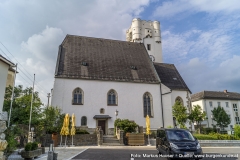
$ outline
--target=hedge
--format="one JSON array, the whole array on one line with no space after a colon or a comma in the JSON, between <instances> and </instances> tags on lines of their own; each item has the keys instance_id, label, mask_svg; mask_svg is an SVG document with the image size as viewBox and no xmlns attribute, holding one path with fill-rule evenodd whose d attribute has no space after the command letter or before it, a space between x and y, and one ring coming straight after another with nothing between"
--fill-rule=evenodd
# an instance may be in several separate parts
<instances>
[{"instance_id":1,"label":"hedge","mask_svg":"<svg viewBox=\"0 0 240 160\"><path fill-rule=\"evenodd\" d=\"M201 134L194 134L194 138L195 137L199 140L238 140L240 139L233 136L234 135L222 134L215 133L211 133L207 135Z\"/></svg>"}]
</instances>

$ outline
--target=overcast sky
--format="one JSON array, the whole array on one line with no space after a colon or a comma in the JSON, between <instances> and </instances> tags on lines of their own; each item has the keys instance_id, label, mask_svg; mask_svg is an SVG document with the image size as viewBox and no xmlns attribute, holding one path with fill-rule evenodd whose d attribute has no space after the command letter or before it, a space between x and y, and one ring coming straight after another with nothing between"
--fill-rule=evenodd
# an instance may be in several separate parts
<instances>
[{"instance_id":1,"label":"overcast sky","mask_svg":"<svg viewBox=\"0 0 240 160\"><path fill-rule=\"evenodd\" d=\"M56 61L59 46L67 34L112 39L121 40L125 41L125 32L130 26L133 18L140 18L144 20L160 20L163 50L163 57L164 63L174 63L188 86L193 93L199 92L204 90L221 91L225 89L231 92L240 92L240 0L174 0L170 1L154 0L57 0L0 0L0 25L0 54L9 59L15 63L19 63L19 68L16 83L27 87L32 86L33 74L36 73L36 89L40 94L42 100L46 105L47 101L47 95L53 87Z\"/></svg>"}]
</instances>

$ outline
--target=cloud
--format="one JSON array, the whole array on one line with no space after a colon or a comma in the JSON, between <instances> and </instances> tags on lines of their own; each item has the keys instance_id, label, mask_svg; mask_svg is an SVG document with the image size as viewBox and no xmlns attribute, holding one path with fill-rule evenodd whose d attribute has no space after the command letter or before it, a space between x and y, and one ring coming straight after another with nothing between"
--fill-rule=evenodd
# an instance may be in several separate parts
<instances>
[{"instance_id":1,"label":"cloud","mask_svg":"<svg viewBox=\"0 0 240 160\"><path fill-rule=\"evenodd\" d=\"M58 28L54 28L46 26L46 30L45 28L40 34L35 34L28 38L27 42L22 42L21 47L22 45L23 52L25 51L29 53L34 55L38 59L45 62L49 62L52 63L56 61L56 57L58 49L58 47L61 43L62 40L63 42L64 35L62 30Z\"/></svg>"},{"instance_id":2,"label":"cloud","mask_svg":"<svg viewBox=\"0 0 240 160\"><path fill-rule=\"evenodd\" d=\"M218 65L216 66L212 66L198 58L194 58L189 60L188 64L184 64L178 65L178 68L182 76L192 92L194 93L199 92L204 90L217 91L222 91L226 89L230 92L239 92L239 88L236 88L236 86L240 86L240 69L239 71L240 66L239 61L240 63L240 56L234 54L231 58L224 61Z\"/></svg>"},{"instance_id":3,"label":"cloud","mask_svg":"<svg viewBox=\"0 0 240 160\"><path fill-rule=\"evenodd\" d=\"M206 0L197 1L181 0L175 0L171 1L164 2L158 7L157 7L153 14L154 17L158 17L167 18L175 16L183 13L186 12L190 14L197 12L216 13L223 13L228 14L234 12L239 12L240 8L240 1L236 0L231 0L227 1L223 0L210 0L212 1Z\"/></svg>"},{"instance_id":4,"label":"cloud","mask_svg":"<svg viewBox=\"0 0 240 160\"><path fill-rule=\"evenodd\" d=\"M58 47L63 40L66 34L114 39L125 40L125 32L130 26L133 18L138 17L144 11L145 7L149 5L150 0L100 0L82 1L74 0L70 1L60 0L50 0L32 1L20 0L16 1L12 0L0 1L0 13L2 20L6 23L3 23L0 29L0 34L6 45L22 65L19 69L19 74L17 82L24 85L24 87L32 85L33 74L36 73L36 88L40 93L41 98L46 102L46 96L50 91L53 86L54 78L54 73L58 51Z\"/></svg>"}]
</instances>

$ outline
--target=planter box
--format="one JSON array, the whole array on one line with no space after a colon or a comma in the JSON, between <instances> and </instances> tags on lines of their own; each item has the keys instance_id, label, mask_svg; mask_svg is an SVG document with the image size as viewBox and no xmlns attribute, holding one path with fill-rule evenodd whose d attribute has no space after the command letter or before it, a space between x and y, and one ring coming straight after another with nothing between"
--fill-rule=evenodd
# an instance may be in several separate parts
<instances>
[{"instance_id":1,"label":"planter box","mask_svg":"<svg viewBox=\"0 0 240 160\"><path fill-rule=\"evenodd\" d=\"M30 160L34 158L35 157L37 157L42 154L42 149L36 149L38 150L28 151L23 150L21 153L21 157L27 160Z\"/></svg>"},{"instance_id":2,"label":"planter box","mask_svg":"<svg viewBox=\"0 0 240 160\"><path fill-rule=\"evenodd\" d=\"M144 145L145 143L144 134L142 133L127 133L126 136L128 140L128 145Z\"/></svg>"}]
</instances>

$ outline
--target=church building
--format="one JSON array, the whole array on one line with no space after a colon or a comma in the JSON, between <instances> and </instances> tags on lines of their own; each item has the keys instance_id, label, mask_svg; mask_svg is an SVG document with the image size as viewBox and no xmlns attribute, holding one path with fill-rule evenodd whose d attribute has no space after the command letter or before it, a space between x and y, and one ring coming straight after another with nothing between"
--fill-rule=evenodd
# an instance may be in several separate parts
<instances>
[{"instance_id":1,"label":"church building","mask_svg":"<svg viewBox=\"0 0 240 160\"><path fill-rule=\"evenodd\" d=\"M58 58L57 57L54 86L51 105L60 107L63 113L75 114L76 118L76 126L92 132L100 125L105 134L113 134L114 130L114 122L116 118L133 120L140 126L146 127L146 115L150 115L151 130L155 130L160 127L164 127L173 126L172 107L177 99L190 110L190 96L191 92L174 65L172 64L163 63L162 56L162 46L160 28L160 23L157 21L146 21L139 19L133 19L132 23L126 34L126 41L114 40L79 36L75 35L67 35L59 47ZM117 110L119 115L114 114Z\"/></svg>"}]
</instances>

